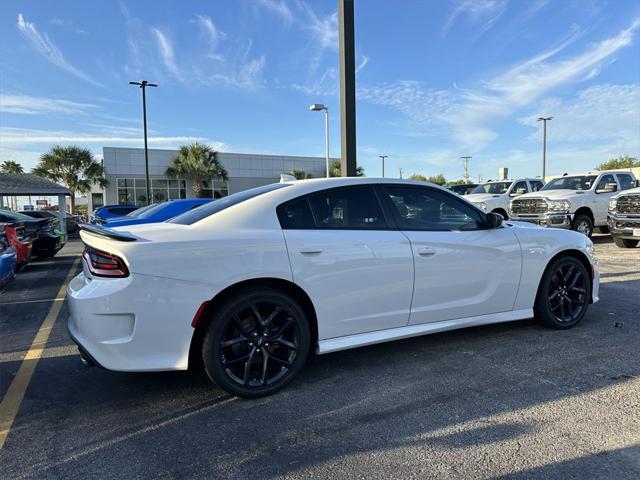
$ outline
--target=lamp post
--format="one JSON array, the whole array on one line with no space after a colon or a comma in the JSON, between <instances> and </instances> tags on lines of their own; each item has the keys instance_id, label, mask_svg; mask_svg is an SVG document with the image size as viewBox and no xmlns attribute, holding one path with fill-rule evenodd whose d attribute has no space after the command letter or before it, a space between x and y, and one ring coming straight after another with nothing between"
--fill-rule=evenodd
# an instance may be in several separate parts
<instances>
[{"instance_id":1,"label":"lamp post","mask_svg":"<svg viewBox=\"0 0 640 480\"><path fill-rule=\"evenodd\" d=\"M385 176L385 159L388 158L388 155L379 155L379 158L381 158L382 164L382 178L386 177Z\"/></svg>"},{"instance_id":2,"label":"lamp post","mask_svg":"<svg viewBox=\"0 0 640 480\"><path fill-rule=\"evenodd\" d=\"M471 156L462 156L461 159L463 159L464 165L464 183L467 184L469 183L468 164L469 160L473 157Z\"/></svg>"},{"instance_id":3,"label":"lamp post","mask_svg":"<svg viewBox=\"0 0 640 480\"><path fill-rule=\"evenodd\" d=\"M134 85L138 86L142 90L143 110L144 143L145 167L146 195L147 200L147 204L151 204L150 185L149 173L148 160L147 127L146 110L146 87L157 87L157 84L150 83L145 80L140 81L142 82L129 82L130 85Z\"/></svg>"},{"instance_id":4,"label":"lamp post","mask_svg":"<svg viewBox=\"0 0 640 480\"><path fill-rule=\"evenodd\" d=\"M540 117L536 120L543 121L543 145L542 168L542 180L545 181L546 167L546 154L547 132L547 122L553 119L553 117Z\"/></svg>"},{"instance_id":5,"label":"lamp post","mask_svg":"<svg viewBox=\"0 0 640 480\"><path fill-rule=\"evenodd\" d=\"M328 107L322 104L313 104L308 108L312 111L325 111L325 149L326 171L326 176L328 179L330 175L329 172L329 114Z\"/></svg>"}]
</instances>

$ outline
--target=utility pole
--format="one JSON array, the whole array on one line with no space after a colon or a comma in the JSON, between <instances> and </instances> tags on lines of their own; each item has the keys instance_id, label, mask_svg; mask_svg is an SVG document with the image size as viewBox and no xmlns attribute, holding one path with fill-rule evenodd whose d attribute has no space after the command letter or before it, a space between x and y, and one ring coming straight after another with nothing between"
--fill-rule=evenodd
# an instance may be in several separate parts
<instances>
[{"instance_id":1,"label":"utility pole","mask_svg":"<svg viewBox=\"0 0 640 480\"><path fill-rule=\"evenodd\" d=\"M341 154L341 168L342 176L356 176L356 105L355 76L355 46L354 17L354 0L338 0L339 53L340 71L340 98Z\"/></svg>"},{"instance_id":2,"label":"utility pole","mask_svg":"<svg viewBox=\"0 0 640 480\"><path fill-rule=\"evenodd\" d=\"M147 205L151 204L151 195L149 174L148 157L147 127L146 108L146 87L157 87L157 84L150 83L145 80L140 81L142 82L129 82L129 84L138 86L142 90L143 110L144 143L145 169L146 193Z\"/></svg>"},{"instance_id":3,"label":"utility pole","mask_svg":"<svg viewBox=\"0 0 640 480\"><path fill-rule=\"evenodd\" d=\"M463 159L464 165L464 180L465 184L469 184L468 164L469 160L473 157L471 156L462 156L461 159Z\"/></svg>"},{"instance_id":4,"label":"utility pole","mask_svg":"<svg viewBox=\"0 0 640 480\"><path fill-rule=\"evenodd\" d=\"M386 177L385 176L385 159L388 158L388 155L379 155L379 159L380 157L382 161L382 178Z\"/></svg>"},{"instance_id":5,"label":"utility pole","mask_svg":"<svg viewBox=\"0 0 640 480\"><path fill-rule=\"evenodd\" d=\"M536 120L543 121L543 144L542 167L542 180L545 181L546 171L546 154L547 132L547 122L553 119L553 117L540 117Z\"/></svg>"},{"instance_id":6,"label":"utility pole","mask_svg":"<svg viewBox=\"0 0 640 480\"><path fill-rule=\"evenodd\" d=\"M401 179L403 178L402 174L403 176L403 168L399 167L399 178Z\"/></svg>"}]
</instances>

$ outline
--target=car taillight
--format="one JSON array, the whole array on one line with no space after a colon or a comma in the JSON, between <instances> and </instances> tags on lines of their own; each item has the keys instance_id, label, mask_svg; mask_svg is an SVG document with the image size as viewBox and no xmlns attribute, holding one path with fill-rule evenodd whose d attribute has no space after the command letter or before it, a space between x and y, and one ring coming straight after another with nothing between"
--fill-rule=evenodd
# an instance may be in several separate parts
<instances>
[{"instance_id":1,"label":"car taillight","mask_svg":"<svg viewBox=\"0 0 640 480\"><path fill-rule=\"evenodd\" d=\"M121 278L126 277L130 274L124 260L116 255L101 251L88 246L86 246L83 256L91 273L96 276L107 277L116 277Z\"/></svg>"}]
</instances>

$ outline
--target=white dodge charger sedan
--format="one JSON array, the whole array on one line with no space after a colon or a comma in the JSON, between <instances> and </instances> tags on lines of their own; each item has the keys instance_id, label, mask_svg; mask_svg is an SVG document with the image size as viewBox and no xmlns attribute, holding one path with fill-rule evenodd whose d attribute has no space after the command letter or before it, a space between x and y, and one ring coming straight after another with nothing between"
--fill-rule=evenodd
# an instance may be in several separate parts
<instances>
[{"instance_id":1,"label":"white dodge charger sedan","mask_svg":"<svg viewBox=\"0 0 640 480\"><path fill-rule=\"evenodd\" d=\"M97 226L83 226L83 271L71 281L68 290L71 317L67 326L85 362L118 371L182 370L196 366L227 392L241 397L257 397L273 393L288 383L302 368L312 348L317 354L453 329L536 317L547 325L558 328L574 327L584 316L589 304L598 300L599 274L590 239L575 232L504 221L499 215L484 212L444 188L421 182L387 179L337 178L284 182L240 192L195 209L164 223L110 229Z\"/></svg>"}]
</instances>

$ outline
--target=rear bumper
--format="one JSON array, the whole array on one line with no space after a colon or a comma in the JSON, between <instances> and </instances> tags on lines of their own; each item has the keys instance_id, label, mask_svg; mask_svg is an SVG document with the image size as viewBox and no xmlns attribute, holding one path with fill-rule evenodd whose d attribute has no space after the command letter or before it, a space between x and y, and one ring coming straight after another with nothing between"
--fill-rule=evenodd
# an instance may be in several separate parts
<instances>
[{"instance_id":1,"label":"rear bumper","mask_svg":"<svg viewBox=\"0 0 640 480\"><path fill-rule=\"evenodd\" d=\"M640 229L640 216L635 216L619 215L610 213L607 217L607 222L611 235L615 237L626 239L640 240L640 235L634 235L634 228L636 231Z\"/></svg>"},{"instance_id":2,"label":"rear bumper","mask_svg":"<svg viewBox=\"0 0 640 480\"><path fill-rule=\"evenodd\" d=\"M90 278L81 273L70 282L67 291L70 313L67 327L70 335L88 360L109 370L124 371L144 371L183 370L188 367L188 355L193 332L191 322L199 305L212 297L209 289L193 283L136 274L117 279Z\"/></svg>"},{"instance_id":3,"label":"rear bumper","mask_svg":"<svg viewBox=\"0 0 640 480\"><path fill-rule=\"evenodd\" d=\"M516 221L522 221L536 224L543 227L548 227L570 229L573 221L573 215L569 213L547 213L543 214L510 214L510 219Z\"/></svg>"}]
</instances>

